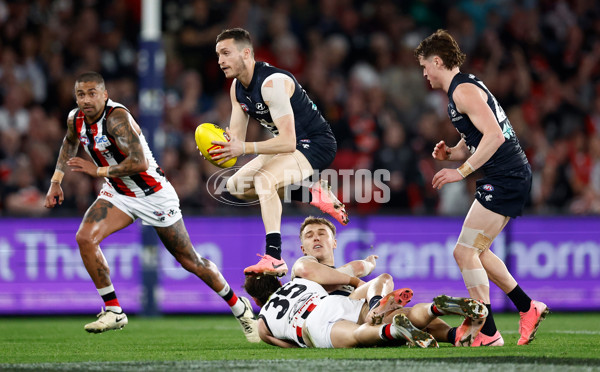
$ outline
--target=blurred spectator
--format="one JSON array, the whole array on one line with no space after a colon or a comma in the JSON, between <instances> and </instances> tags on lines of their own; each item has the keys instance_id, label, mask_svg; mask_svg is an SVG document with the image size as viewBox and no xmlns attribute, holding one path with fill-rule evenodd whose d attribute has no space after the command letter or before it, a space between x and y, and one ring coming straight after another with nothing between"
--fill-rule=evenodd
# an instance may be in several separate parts
<instances>
[{"instance_id":1,"label":"blurred spectator","mask_svg":"<svg viewBox=\"0 0 600 372\"><path fill-rule=\"evenodd\" d=\"M424 185L422 177L417 166L417 160L407 141L406 131L403 125L391 117L388 124L387 122L383 135L383 146L378 150L375 158L374 169L384 169L389 171L390 175L390 179L387 183L390 189L390 198L389 207L402 211L404 213L417 211L421 206L423 199L421 191Z\"/></svg>"},{"instance_id":2,"label":"blurred spectator","mask_svg":"<svg viewBox=\"0 0 600 372\"><path fill-rule=\"evenodd\" d=\"M12 129L16 130L21 135L26 133L29 127L29 112L26 108L25 103L26 91L20 84L14 84L9 89L4 99L4 103L0 108L0 133Z\"/></svg>"}]
</instances>

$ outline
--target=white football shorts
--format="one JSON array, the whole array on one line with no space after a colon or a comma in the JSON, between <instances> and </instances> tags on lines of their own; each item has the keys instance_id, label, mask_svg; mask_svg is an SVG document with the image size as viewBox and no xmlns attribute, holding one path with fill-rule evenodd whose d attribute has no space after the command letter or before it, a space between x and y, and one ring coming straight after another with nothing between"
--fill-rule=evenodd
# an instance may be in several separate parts
<instances>
[{"instance_id":1,"label":"white football shorts","mask_svg":"<svg viewBox=\"0 0 600 372\"><path fill-rule=\"evenodd\" d=\"M97 198L106 200L118 208L129 216L135 221L137 218L141 219L143 224L156 227L166 227L170 226L182 218L178 196L172 185L168 182L162 182L163 188L157 192L148 196L140 197L131 197L117 193L108 183L104 184Z\"/></svg>"},{"instance_id":2,"label":"white football shorts","mask_svg":"<svg viewBox=\"0 0 600 372\"><path fill-rule=\"evenodd\" d=\"M325 297L311 313L307 318L304 325L315 348L333 348L330 335L334 323L341 320L347 320L353 322L357 322L359 318L365 299L356 300L343 296L334 295Z\"/></svg>"}]
</instances>

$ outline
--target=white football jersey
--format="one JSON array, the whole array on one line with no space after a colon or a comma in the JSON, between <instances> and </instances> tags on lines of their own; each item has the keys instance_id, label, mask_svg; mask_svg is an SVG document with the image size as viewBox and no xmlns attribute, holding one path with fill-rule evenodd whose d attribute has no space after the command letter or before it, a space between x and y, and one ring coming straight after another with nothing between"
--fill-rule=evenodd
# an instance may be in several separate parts
<instances>
[{"instance_id":1,"label":"white football jersey","mask_svg":"<svg viewBox=\"0 0 600 372\"><path fill-rule=\"evenodd\" d=\"M285 284L274 293L260 311L259 317L262 318L272 335L276 338L294 342L301 347L306 347L302 335L302 327L307 317L320 301L320 300L328 295L324 288L315 282L300 278L296 278Z\"/></svg>"},{"instance_id":2,"label":"white football jersey","mask_svg":"<svg viewBox=\"0 0 600 372\"><path fill-rule=\"evenodd\" d=\"M74 126L81 145L90 156L97 166L101 167L120 164L127 156L119 148L114 137L107 132L107 117L117 108L125 109L129 114L128 109L123 105L108 99L101 117L95 122L91 124L86 123L84 113L78 109L74 109L69 113L69 117L73 117ZM120 177L105 177L107 184L120 194L132 197L141 197L150 195L162 189L166 180L164 173L155 160L142 132L138 137L149 166L147 170L133 175Z\"/></svg>"}]
</instances>

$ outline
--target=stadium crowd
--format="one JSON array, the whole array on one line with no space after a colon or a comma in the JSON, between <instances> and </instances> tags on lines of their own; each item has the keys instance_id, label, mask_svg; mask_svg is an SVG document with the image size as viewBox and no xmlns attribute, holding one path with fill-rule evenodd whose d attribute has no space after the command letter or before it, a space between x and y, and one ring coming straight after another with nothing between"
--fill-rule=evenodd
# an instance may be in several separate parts
<instances>
[{"instance_id":1,"label":"stadium crowd","mask_svg":"<svg viewBox=\"0 0 600 372\"><path fill-rule=\"evenodd\" d=\"M412 52L419 40L441 27L455 36L468 59L460 70L480 76L505 109L532 166L535 175L527 214L592 214L600 212L600 3L591 1L509 0L412 0L408 1L296 0L278 1L270 0L163 0L163 44L167 58L164 75L164 117L155 139L154 153L179 194L185 214L236 214L252 208L227 207L211 197L205 186L209 176L219 169L200 158L192 135L197 125L206 121L226 126L230 116L229 85L216 63L215 36L225 28L243 27L252 33L256 57L293 73L329 121L339 143L333 169L389 169L391 198L388 203L356 203L354 197L341 192L377 192L377 184L356 177L363 187L337 188L351 213L383 213L461 215L467 212L475 186L473 181L450 184L439 192L431 187L431 180L440 165L435 163L430 153L441 138L453 146L460 138L447 122L444 93L431 91ZM137 59L141 11L139 0L56 0L20 1L0 0L0 216L43 216L51 212L42 206L65 130L67 113L76 106L72 92L75 76L90 69L104 75L111 99L127 106L138 118ZM63 183L65 202L52 215L81 215L94 200L101 181L67 171ZM267 135L260 125L250 123L248 137L251 142ZM284 208L284 213L294 213L296 206Z\"/></svg>"}]
</instances>

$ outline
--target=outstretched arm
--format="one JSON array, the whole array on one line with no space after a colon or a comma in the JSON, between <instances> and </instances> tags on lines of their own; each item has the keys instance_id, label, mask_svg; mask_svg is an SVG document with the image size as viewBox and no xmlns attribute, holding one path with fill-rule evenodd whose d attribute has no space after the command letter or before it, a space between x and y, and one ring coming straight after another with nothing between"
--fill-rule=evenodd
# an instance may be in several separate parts
<instances>
[{"instance_id":1,"label":"outstretched arm","mask_svg":"<svg viewBox=\"0 0 600 372\"><path fill-rule=\"evenodd\" d=\"M296 263L293 268L295 276L310 280L318 283L324 286L329 285L350 285L356 288L365 282L354 276L331 267L319 263L315 260L301 260Z\"/></svg>"},{"instance_id":2,"label":"outstretched arm","mask_svg":"<svg viewBox=\"0 0 600 372\"><path fill-rule=\"evenodd\" d=\"M351 276L355 276L360 278L369 275L374 269L376 265L376 261L375 260L379 257L376 255L369 255L366 259L362 260L355 260L348 263L336 269L339 271L347 274Z\"/></svg>"}]
</instances>

